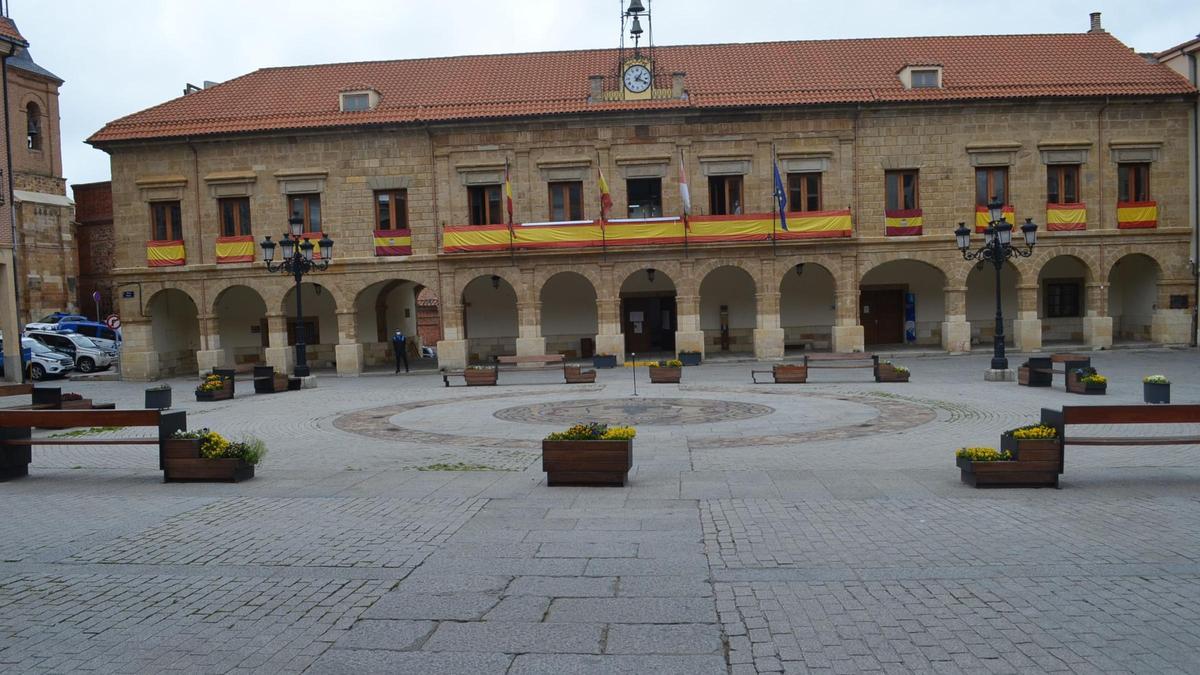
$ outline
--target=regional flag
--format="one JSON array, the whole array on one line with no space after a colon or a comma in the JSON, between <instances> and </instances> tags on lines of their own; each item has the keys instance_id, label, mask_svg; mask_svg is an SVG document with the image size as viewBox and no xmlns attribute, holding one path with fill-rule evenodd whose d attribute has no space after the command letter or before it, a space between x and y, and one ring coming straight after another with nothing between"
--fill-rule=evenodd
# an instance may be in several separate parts
<instances>
[{"instance_id":1,"label":"regional flag","mask_svg":"<svg viewBox=\"0 0 1200 675\"><path fill-rule=\"evenodd\" d=\"M680 149L679 162L679 185L685 230L690 230L690 226L688 218L692 210L689 187L687 181L685 165L682 148Z\"/></svg>"},{"instance_id":2,"label":"regional flag","mask_svg":"<svg viewBox=\"0 0 1200 675\"><path fill-rule=\"evenodd\" d=\"M784 231L788 230L786 215L787 207L787 194L776 159L773 157L774 183L774 197L777 202L781 226Z\"/></svg>"},{"instance_id":3,"label":"regional flag","mask_svg":"<svg viewBox=\"0 0 1200 675\"><path fill-rule=\"evenodd\" d=\"M601 221L607 220L608 214L611 209L613 204L609 188L604 176L602 169L598 167L599 182L599 186L601 194Z\"/></svg>"},{"instance_id":4,"label":"regional flag","mask_svg":"<svg viewBox=\"0 0 1200 675\"><path fill-rule=\"evenodd\" d=\"M509 229L512 230L513 216L513 203L509 164L506 158L504 177L504 191L505 195Z\"/></svg>"}]
</instances>

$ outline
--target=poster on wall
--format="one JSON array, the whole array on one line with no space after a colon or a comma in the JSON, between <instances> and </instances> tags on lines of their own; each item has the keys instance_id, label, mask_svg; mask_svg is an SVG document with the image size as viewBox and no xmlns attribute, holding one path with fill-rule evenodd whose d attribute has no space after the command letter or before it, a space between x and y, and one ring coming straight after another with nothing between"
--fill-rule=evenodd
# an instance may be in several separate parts
<instances>
[{"instance_id":1,"label":"poster on wall","mask_svg":"<svg viewBox=\"0 0 1200 675\"><path fill-rule=\"evenodd\" d=\"M916 339L915 317L916 313L915 306L915 294L908 292L904 293L904 317L905 339L905 343L915 343Z\"/></svg>"}]
</instances>

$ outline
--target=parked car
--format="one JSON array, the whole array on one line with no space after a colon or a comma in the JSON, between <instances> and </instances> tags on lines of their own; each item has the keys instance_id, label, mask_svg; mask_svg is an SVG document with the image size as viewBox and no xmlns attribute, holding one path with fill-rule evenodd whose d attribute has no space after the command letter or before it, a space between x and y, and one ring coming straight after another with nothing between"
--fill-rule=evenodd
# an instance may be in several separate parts
<instances>
[{"instance_id":1,"label":"parked car","mask_svg":"<svg viewBox=\"0 0 1200 675\"><path fill-rule=\"evenodd\" d=\"M75 332L87 337L102 348L110 351L119 352L122 339L120 331L115 331L104 324L92 321L78 321L71 319L64 319L58 324L57 331L64 331Z\"/></svg>"},{"instance_id":2,"label":"parked car","mask_svg":"<svg viewBox=\"0 0 1200 675\"><path fill-rule=\"evenodd\" d=\"M56 328L61 321L88 321L87 317L80 315L61 312L55 312L44 317L37 321L26 324L25 330L52 330Z\"/></svg>"},{"instance_id":3,"label":"parked car","mask_svg":"<svg viewBox=\"0 0 1200 675\"><path fill-rule=\"evenodd\" d=\"M4 376L5 372L5 359L3 351L3 341L2 334L0 334L0 376ZM21 358L23 366L29 364L31 357L30 348L23 347L22 349Z\"/></svg>"},{"instance_id":4,"label":"parked car","mask_svg":"<svg viewBox=\"0 0 1200 675\"><path fill-rule=\"evenodd\" d=\"M111 366L117 357L116 351L101 348L87 337L78 333L41 330L27 331L26 336L69 356L73 359L74 366L82 373L91 373L98 369L106 369Z\"/></svg>"},{"instance_id":5,"label":"parked car","mask_svg":"<svg viewBox=\"0 0 1200 675\"><path fill-rule=\"evenodd\" d=\"M57 377L64 376L73 369L73 362L72 357L58 352L31 338L22 338L22 347L30 350L29 377L35 381L39 381L49 376Z\"/></svg>"}]
</instances>

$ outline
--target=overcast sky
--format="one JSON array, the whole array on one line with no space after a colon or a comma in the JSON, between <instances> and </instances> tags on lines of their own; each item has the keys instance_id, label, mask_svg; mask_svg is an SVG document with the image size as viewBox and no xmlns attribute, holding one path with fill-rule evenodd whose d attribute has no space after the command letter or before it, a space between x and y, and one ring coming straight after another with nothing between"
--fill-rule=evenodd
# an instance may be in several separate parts
<instances>
[{"instance_id":1,"label":"overcast sky","mask_svg":"<svg viewBox=\"0 0 1200 675\"><path fill-rule=\"evenodd\" d=\"M70 184L109 179L108 155L82 142L106 122L181 95L185 82L220 81L264 67L302 64L472 54L612 47L618 45L618 0L96 0L9 0L9 14L29 42L35 61L64 79L61 102L64 171ZM1193 0L1147 0L1118 2L1110 0L1024 0L1000 3L940 0L915 3L809 0L653 0L656 45L806 39L1000 33L1086 32L1091 11L1103 11L1103 26L1136 51L1159 51L1200 34L1200 3Z\"/></svg>"}]
</instances>

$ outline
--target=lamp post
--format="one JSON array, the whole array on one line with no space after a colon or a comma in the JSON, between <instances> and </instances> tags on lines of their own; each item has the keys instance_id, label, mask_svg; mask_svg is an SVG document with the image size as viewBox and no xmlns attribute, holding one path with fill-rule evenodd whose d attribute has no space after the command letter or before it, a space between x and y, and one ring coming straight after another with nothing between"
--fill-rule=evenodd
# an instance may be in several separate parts
<instances>
[{"instance_id":1,"label":"lamp post","mask_svg":"<svg viewBox=\"0 0 1200 675\"><path fill-rule=\"evenodd\" d=\"M1003 217L1003 203L994 197L988 204L989 222L984 232L984 245L977 250L971 252L971 231L961 221L955 232L958 247L965 260L990 261L995 269L996 309L994 346L991 367L992 371L1008 371L1008 363L1005 353L1005 345L1001 293L1001 271L1006 261L1014 257L1030 257L1036 242L1036 226L1029 217L1021 227L1025 248L1014 248L1012 244L1012 226Z\"/></svg>"},{"instance_id":2,"label":"lamp post","mask_svg":"<svg viewBox=\"0 0 1200 675\"><path fill-rule=\"evenodd\" d=\"M322 271L328 268L332 258L333 241L324 233L318 243L321 258L319 263L313 261L314 245L308 238L302 236L303 218L293 217L289 219L290 232L285 232L278 245L281 250L281 261L277 264L273 263L276 244L268 235L260 243L264 261L269 272L278 272L292 275L294 279L296 300L296 335L294 376L298 378L307 377L311 374L307 361L302 319L301 281L304 274L314 271Z\"/></svg>"}]
</instances>

